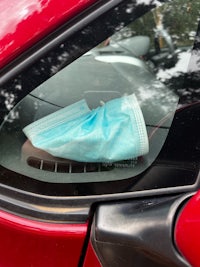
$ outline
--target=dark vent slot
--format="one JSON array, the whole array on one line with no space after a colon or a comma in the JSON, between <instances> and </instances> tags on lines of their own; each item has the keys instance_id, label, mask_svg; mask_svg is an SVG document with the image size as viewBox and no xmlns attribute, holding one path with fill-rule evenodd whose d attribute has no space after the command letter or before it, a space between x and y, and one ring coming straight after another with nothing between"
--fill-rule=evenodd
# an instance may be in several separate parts
<instances>
[{"instance_id":1,"label":"dark vent slot","mask_svg":"<svg viewBox=\"0 0 200 267\"><path fill-rule=\"evenodd\" d=\"M58 173L79 173L98 172L109 171L115 168L114 164L105 165L102 163L88 163L68 162L60 162L45 160L34 157L29 157L27 160L27 164L32 167L37 169Z\"/></svg>"}]
</instances>

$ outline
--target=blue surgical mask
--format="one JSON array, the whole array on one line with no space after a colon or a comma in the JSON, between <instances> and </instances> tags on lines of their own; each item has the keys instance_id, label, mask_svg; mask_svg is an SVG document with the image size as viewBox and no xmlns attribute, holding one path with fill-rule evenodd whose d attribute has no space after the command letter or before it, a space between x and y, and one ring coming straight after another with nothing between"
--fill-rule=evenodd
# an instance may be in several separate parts
<instances>
[{"instance_id":1,"label":"blue surgical mask","mask_svg":"<svg viewBox=\"0 0 200 267\"><path fill-rule=\"evenodd\" d=\"M80 101L64 108L41 119L25 127L23 131L35 147L42 149L54 156L82 162L113 162L135 158L146 154L149 150L148 138L144 119L140 107L134 94L126 96L109 101L102 106L92 110L89 109L85 100Z\"/></svg>"}]
</instances>

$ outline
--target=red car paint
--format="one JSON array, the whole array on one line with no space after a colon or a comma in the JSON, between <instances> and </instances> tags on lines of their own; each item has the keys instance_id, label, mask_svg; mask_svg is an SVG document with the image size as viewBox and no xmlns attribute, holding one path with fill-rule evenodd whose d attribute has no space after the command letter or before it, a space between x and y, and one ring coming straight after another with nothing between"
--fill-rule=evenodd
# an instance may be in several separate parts
<instances>
[{"instance_id":1,"label":"red car paint","mask_svg":"<svg viewBox=\"0 0 200 267\"><path fill-rule=\"evenodd\" d=\"M38 267L77 267L85 238L87 229L87 224L58 224L39 222L34 221L23 218L0 211L0 235L1 239L0 246L0 267L25 267L29 266Z\"/></svg>"},{"instance_id":2,"label":"red car paint","mask_svg":"<svg viewBox=\"0 0 200 267\"><path fill-rule=\"evenodd\" d=\"M91 243L89 242L86 254L84 263L83 267L102 267L102 266L93 248Z\"/></svg>"},{"instance_id":3,"label":"red car paint","mask_svg":"<svg viewBox=\"0 0 200 267\"><path fill-rule=\"evenodd\" d=\"M65 1L61 0L14 0L10 1L6 0L0 0L0 19L1 23L0 32L0 68L2 67L28 48L52 31L57 27L77 14L98 0L69 0Z\"/></svg>"},{"instance_id":4,"label":"red car paint","mask_svg":"<svg viewBox=\"0 0 200 267\"><path fill-rule=\"evenodd\" d=\"M40 267L73 267L78 266L87 230L87 223L83 224L62 224L38 222L12 215L0 210L0 235L1 239L0 248L0 267L25 267L29 266ZM65 1L61 0L0 0L0 18L1 22L0 33L0 68L3 67L24 51L33 45L49 33L97 1L98 0L69 0Z\"/></svg>"},{"instance_id":5,"label":"red car paint","mask_svg":"<svg viewBox=\"0 0 200 267\"><path fill-rule=\"evenodd\" d=\"M179 216L178 220L176 224L175 235L175 240L178 247L180 251L191 264L194 267L199 267L200 265L199 255L200 241L200 191L198 191L187 203L184 207Z\"/></svg>"}]
</instances>

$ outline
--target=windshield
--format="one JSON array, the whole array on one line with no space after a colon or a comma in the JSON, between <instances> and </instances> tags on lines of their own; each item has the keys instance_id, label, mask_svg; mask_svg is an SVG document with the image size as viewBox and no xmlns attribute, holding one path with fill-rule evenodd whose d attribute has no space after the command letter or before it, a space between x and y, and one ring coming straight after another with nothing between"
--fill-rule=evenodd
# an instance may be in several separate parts
<instances>
[{"instance_id":1,"label":"windshield","mask_svg":"<svg viewBox=\"0 0 200 267\"><path fill-rule=\"evenodd\" d=\"M183 106L199 99L199 92L196 84L187 85L198 71L198 61L193 60L194 48L199 20L200 1L190 1L183 4L183 0L176 0L158 6L124 27L123 21L115 34L109 37L66 67L58 71L57 67L51 62L52 77L37 87L16 105L12 107L12 100L7 101L6 105L11 106L11 110L1 125L0 149L1 149L0 163L5 168L34 179L54 183L84 183L122 180L137 176L145 171L155 160L158 156L168 135L176 110ZM64 129L60 127L59 117L67 132L67 138L63 139L65 134L57 135ZM61 62L68 54L67 50L57 57ZM141 151L137 146L142 134L143 138L141 142L145 148ZM130 16L133 10L130 4L126 12ZM74 117L77 108L85 111ZM66 117L73 112L73 121ZM134 103L129 107L123 103ZM54 142L47 144L47 139ZM61 147L60 140L65 148ZM49 113L52 117L46 117ZM63 114L67 114L64 119ZM138 131L138 136L134 134ZM71 145L66 147L66 143ZM41 139L42 134L45 138ZM59 128L55 128L59 124ZM83 130L87 132L87 136Z\"/></svg>"}]
</instances>

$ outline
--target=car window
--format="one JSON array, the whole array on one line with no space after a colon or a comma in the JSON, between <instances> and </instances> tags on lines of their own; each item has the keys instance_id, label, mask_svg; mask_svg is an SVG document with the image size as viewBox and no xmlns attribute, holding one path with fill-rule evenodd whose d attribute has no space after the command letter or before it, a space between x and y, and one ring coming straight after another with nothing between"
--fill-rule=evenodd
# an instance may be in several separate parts
<instances>
[{"instance_id":1,"label":"car window","mask_svg":"<svg viewBox=\"0 0 200 267\"><path fill-rule=\"evenodd\" d=\"M64 68L61 63L70 55L65 49L65 44L60 45L61 53L57 55L57 64L47 59L43 65L45 72L45 63L50 65L51 77L37 86L18 103L13 106L12 101L12 94L5 98L5 106L11 111L6 115L1 127L0 148L1 152L0 159L1 166L18 174L37 180L54 183L85 183L102 182L122 180L137 177L151 166L159 154L167 138L176 110L189 103L199 100L196 88L184 88L185 78L192 65L191 60L198 27L200 1L188 2L183 5L181 0L176 0L155 7L135 20L124 27L123 21L117 28L117 32L109 36L93 48ZM134 11L130 3L125 11L129 16ZM144 148L139 148L140 141ZM42 68L39 75L42 75Z\"/></svg>"}]
</instances>

